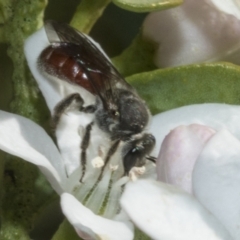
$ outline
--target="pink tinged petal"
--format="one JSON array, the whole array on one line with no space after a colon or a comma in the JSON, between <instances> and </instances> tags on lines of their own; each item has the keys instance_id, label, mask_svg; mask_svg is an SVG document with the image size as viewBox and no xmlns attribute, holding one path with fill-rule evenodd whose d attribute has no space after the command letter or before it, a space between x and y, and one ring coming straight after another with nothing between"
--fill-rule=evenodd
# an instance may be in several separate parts
<instances>
[{"instance_id":1,"label":"pink tinged petal","mask_svg":"<svg viewBox=\"0 0 240 240\"><path fill-rule=\"evenodd\" d=\"M229 130L232 133L240 140L240 107L235 105L219 104L196 104L182 107L168 111L162 113L154 116L150 128L151 133L156 137L156 146L153 155L157 155L160 151L160 147L166 135L173 129L181 125L189 125L194 123L207 126L214 129L214 130L218 131L224 128Z\"/></svg>"},{"instance_id":2,"label":"pink tinged petal","mask_svg":"<svg viewBox=\"0 0 240 240\"><path fill-rule=\"evenodd\" d=\"M206 240L230 240L232 239L227 231L215 217L210 213L189 194L173 186L159 182L146 180L138 180L127 185L120 202L122 207L137 226L148 235L152 238L158 240L162 239L167 240Z\"/></svg>"},{"instance_id":3,"label":"pink tinged petal","mask_svg":"<svg viewBox=\"0 0 240 240\"><path fill-rule=\"evenodd\" d=\"M66 178L63 162L60 154L58 150L51 139L42 128L30 120L15 114L0 111L0 149L11 154L19 157L25 160L38 166L43 173L47 178L53 187L59 194L63 192Z\"/></svg>"},{"instance_id":4,"label":"pink tinged petal","mask_svg":"<svg viewBox=\"0 0 240 240\"><path fill-rule=\"evenodd\" d=\"M90 240L94 239L100 240L98 239L121 240L128 240L133 239L133 230L126 224L122 222L107 219L94 214L93 212L84 206L72 195L65 193L61 195L61 206L64 214L75 229L79 236L85 239Z\"/></svg>"},{"instance_id":5,"label":"pink tinged petal","mask_svg":"<svg viewBox=\"0 0 240 240\"><path fill-rule=\"evenodd\" d=\"M192 192L192 173L195 162L201 151L203 147L208 140L215 132L214 130L208 127L201 125L196 124L192 124L188 126L180 126L174 129L167 135L162 144L160 152L158 158L156 166L157 168L158 180L178 186L186 191L190 193Z\"/></svg>"},{"instance_id":6,"label":"pink tinged petal","mask_svg":"<svg viewBox=\"0 0 240 240\"><path fill-rule=\"evenodd\" d=\"M213 136L205 147L196 163L193 174L193 186L194 192L199 201L221 221L232 235L233 239L238 240L240 239L240 142L230 133L226 130L222 130Z\"/></svg>"},{"instance_id":7,"label":"pink tinged petal","mask_svg":"<svg viewBox=\"0 0 240 240\"><path fill-rule=\"evenodd\" d=\"M227 14L222 11L208 0L185 0L181 6L164 11L150 13L147 17L143 25L143 33L146 38L158 43L159 47L156 53L155 64L160 67L165 67L183 65L194 63L230 59L232 54L237 54L238 58L232 60L239 64L239 53L240 23L239 18L235 17L236 15L227 5ZM222 5L232 1L224 1L221 5ZM215 0L216 2L220 0Z\"/></svg>"}]
</instances>

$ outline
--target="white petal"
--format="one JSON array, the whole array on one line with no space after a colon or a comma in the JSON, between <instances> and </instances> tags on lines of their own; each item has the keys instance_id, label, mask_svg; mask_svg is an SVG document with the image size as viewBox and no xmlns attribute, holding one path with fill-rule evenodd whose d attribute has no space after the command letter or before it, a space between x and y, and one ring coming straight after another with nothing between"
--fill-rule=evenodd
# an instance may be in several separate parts
<instances>
[{"instance_id":1,"label":"white petal","mask_svg":"<svg viewBox=\"0 0 240 240\"><path fill-rule=\"evenodd\" d=\"M203 150L194 168L193 177L193 186L195 194L201 203L219 219L225 226L232 235L233 239L238 240L240 239L240 176L240 141L225 130L219 132L211 138Z\"/></svg>"},{"instance_id":2,"label":"white petal","mask_svg":"<svg viewBox=\"0 0 240 240\"><path fill-rule=\"evenodd\" d=\"M156 138L156 147L153 155L157 155L160 149L161 144L166 135L173 129L180 125L189 125L194 123L207 126L215 130L228 129L232 133L240 140L240 107L235 105L219 104L197 104L195 105L191 105L164 112L153 117L152 124L150 130Z\"/></svg>"},{"instance_id":3,"label":"white petal","mask_svg":"<svg viewBox=\"0 0 240 240\"><path fill-rule=\"evenodd\" d=\"M90 104L94 102L94 96L83 89L74 85L72 85L64 81L48 75L40 70L37 63L40 54L49 44L44 28L41 29L29 37L25 42L24 50L27 61L30 69L33 75L36 80L41 91L51 112L52 112L57 103L61 101L65 97L73 93L80 93L85 101L87 98L89 103Z\"/></svg>"},{"instance_id":4,"label":"white petal","mask_svg":"<svg viewBox=\"0 0 240 240\"><path fill-rule=\"evenodd\" d=\"M81 153L80 155L82 137L84 137L78 133L81 126L83 129L87 124L91 122L91 117L86 115L86 114L75 111L72 112L68 112L62 116L58 126L55 133L60 151L65 163L67 174L70 176L73 172L75 170L80 167L80 159Z\"/></svg>"},{"instance_id":5,"label":"white petal","mask_svg":"<svg viewBox=\"0 0 240 240\"><path fill-rule=\"evenodd\" d=\"M185 0L181 6L164 11L150 13L144 23L143 28L144 36L158 43L159 47L155 59L155 63L160 67L164 67L175 66L208 61L225 60L230 57L227 56L237 51L238 57L236 64L240 61L239 45L240 31L240 20L233 15L228 14L221 11L213 4L208 0ZM225 8L230 12L229 7ZM223 2L231 2L226 0Z\"/></svg>"},{"instance_id":6,"label":"white petal","mask_svg":"<svg viewBox=\"0 0 240 240\"><path fill-rule=\"evenodd\" d=\"M181 188L190 193L192 192L192 174L193 168L197 159L205 144L208 140L215 132L210 128L202 125L196 124L192 124L187 126L180 126L174 129L167 135L162 144L160 152L157 160L156 167L158 176L158 180L177 186Z\"/></svg>"},{"instance_id":7,"label":"white petal","mask_svg":"<svg viewBox=\"0 0 240 240\"><path fill-rule=\"evenodd\" d=\"M218 240L222 239L226 240L230 240L231 238L223 226L203 207L190 195L172 186L160 182L145 180L139 180L139 181L128 184L123 194L121 201L121 205L132 220L139 228L152 238L156 240L206 240Z\"/></svg>"},{"instance_id":8,"label":"white petal","mask_svg":"<svg viewBox=\"0 0 240 240\"><path fill-rule=\"evenodd\" d=\"M11 154L19 157L38 166L48 179L51 184L55 190L60 194L63 190L66 179L65 171L62 159L58 151L52 140L41 127L36 124L30 120L20 116L2 111L0 111L0 149Z\"/></svg>"},{"instance_id":9,"label":"white petal","mask_svg":"<svg viewBox=\"0 0 240 240\"><path fill-rule=\"evenodd\" d=\"M61 117L61 120L56 131L56 135L59 148L62 155L64 159L64 161L68 175L72 174L74 170L80 167L81 145L82 139L84 135L86 126L95 119L93 114L87 114L77 111L71 111L73 112L68 112ZM90 144L87 150L87 159L88 159L87 163L89 168L92 168L91 160L99 155L99 146L105 147L107 150L110 146L109 137L95 125L93 125L90 136Z\"/></svg>"},{"instance_id":10,"label":"white petal","mask_svg":"<svg viewBox=\"0 0 240 240\"><path fill-rule=\"evenodd\" d=\"M120 240L127 240L133 239L133 231L129 228L127 224L120 222L107 219L94 214L93 212L84 206L72 195L65 193L61 195L61 204L63 212L69 221L74 227L79 236L85 239L95 239L100 240L98 239Z\"/></svg>"},{"instance_id":11,"label":"white petal","mask_svg":"<svg viewBox=\"0 0 240 240\"><path fill-rule=\"evenodd\" d=\"M51 82L46 79L39 71L38 67L37 66L37 60L39 56L43 49L45 49L49 44L44 28L41 28L41 29L29 37L25 42L24 51L25 49L25 55L30 69L33 75L37 81L40 89L45 99L50 110L52 111L56 104L57 103L63 98L63 96L58 88L59 88L55 82Z\"/></svg>"},{"instance_id":12,"label":"white petal","mask_svg":"<svg viewBox=\"0 0 240 240\"><path fill-rule=\"evenodd\" d=\"M95 97L91 94L85 90L80 87L70 84L64 81L48 75L46 73L42 73L38 67L37 62L39 56L43 49L47 47L49 44L44 28L42 28L27 39L25 43L25 54L31 71L34 76L43 95L51 112L53 113L53 110L57 103L67 96L73 93L80 93L85 102L85 106L95 103ZM79 128L84 128L87 124L93 120L93 114L88 114L80 113L78 108L74 108L74 103L62 116L59 124L56 130L57 142L64 160L64 162L66 169L68 175L72 174L74 170L78 168L80 164L80 148L81 144L82 136L79 132ZM94 156L89 156L90 160L91 159L97 156L96 151L89 151ZM100 47L96 42L89 38L101 51L105 54ZM92 138L90 142L94 142Z\"/></svg>"},{"instance_id":13,"label":"white petal","mask_svg":"<svg viewBox=\"0 0 240 240\"><path fill-rule=\"evenodd\" d=\"M214 6L218 8L219 10L224 12L230 14L234 15L236 18L240 19L240 4L239 0L208 0L209 3L214 4Z\"/></svg>"}]
</instances>

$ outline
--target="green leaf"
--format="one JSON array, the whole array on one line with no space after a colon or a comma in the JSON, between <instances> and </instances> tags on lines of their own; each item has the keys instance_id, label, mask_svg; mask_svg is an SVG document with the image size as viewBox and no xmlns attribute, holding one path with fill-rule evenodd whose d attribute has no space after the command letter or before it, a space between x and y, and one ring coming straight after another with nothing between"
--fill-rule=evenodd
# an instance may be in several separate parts
<instances>
[{"instance_id":1,"label":"green leaf","mask_svg":"<svg viewBox=\"0 0 240 240\"><path fill-rule=\"evenodd\" d=\"M102 14L105 9L110 2L110 0L82 0L77 8L77 9L71 21L70 25L83 32L87 34L89 33L95 23Z\"/></svg>"},{"instance_id":2,"label":"green leaf","mask_svg":"<svg viewBox=\"0 0 240 240\"><path fill-rule=\"evenodd\" d=\"M139 12L144 12L157 11L166 9L174 7L179 5L182 4L183 0L113 0L114 3L118 6L122 8L130 11Z\"/></svg>"},{"instance_id":3,"label":"green leaf","mask_svg":"<svg viewBox=\"0 0 240 240\"><path fill-rule=\"evenodd\" d=\"M136 88L140 96L145 99L149 106L152 114L156 114L160 112L186 105L201 103L219 103L236 104L240 105L240 67L229 63L214 63L210 64L192 65L153 71L135 75L127 78L127 81Z\"/></svg>"},{"instance_id":4,"label":"green leaf","mask_svg":"<svg viewBox=\"0 0 240 240\"><path fill-rule=\"evenodd\" d=\"M14 93L14 99L11 106L12 111L25 116L37 122L42 124L46 123L49 115L46 105L27 66L23 50L23 46L25 38L38 29L43 24L43 12L47 4L47 0L16 0L8 3L14 2L11 7L11 10L14 14L4 22L3 30L5 38L9 45L8 54L12 61L14 69L12 78ZM37 167L20 159L12 157L7 157L9 158L5 161L3 181L3 193L1 205L2 209L1 214L1 222L0 239L22 239L20 240L30 239L29 232L34 227L33 224L36 214L42 206L43 207L47 200L55 194L45 178L39 171ZM2 16L6 16L5 12Z\"/></svg>"},{"instance_id":5,"label":"green leaf","mask_svg":"<svg viewBox=\"0 0 240 240\"><path fill-rule=\"evenodd\" d=\"M76 233L72 225L66 220L64 220L62 224L60 226L58 230L55 234L52 240L66 240L70 239L73 240L81 240L81 239ZM134 240L150 240L150 238L138 229L136 227L134 230Z\"/></svg>"},{"instance_id":6,"label":"green leaf","mask_svg":"<svg viewBox=\"0 0 240 240\"><path fill-rule=\"evenodd\" d=\"M12 17L13 13L13 9L14 9L13 5L15 1L13 0L0 0L0 24L4 24L5 23Z\"/></svg>"},{"instance_id":7,"label":"green leaf","mask_svg":"<svg viewBox=\"0 0 240 240\"><path fill-rule=\"evenodd\" d=\"M147 235L137 228L135 226L134 236L134 240L151 240L151 238L147 236Z\"/></svg>"},{"instance_id":8,"label":"green leaf","mask_svg":"<svg viewBox=\"0 0 240 240\"><path fill-rule=\"evenodd\" d=\"M64 218L60 204L60 196L56 195L47 201L45 205L41 208L35 218L34 224L34 228L31 232L31 239L41 240L44 239L51 239L57 230L60 224L63 222Z\"/></svg>"},{"instance_id":9,"label":"green leaf","mask_svg":"<svg viewBox=\"0 0 240 240\"><path fill-rule=\"evenodd\" d=\"M156 67L153 62L153 58L155 50L155 46L150 42L142 38L142 34L140 32L133 41L131 45L126 49L118 56L112 59L112 61L114 65L123 76L129 76L138 73L152 70L156 69Z\"/></svg>"},{"instance_id":10,"label":"green leaf","mask_svg":"<svg viewBox=\"0 0 240 240\"><path fill-rule=\"evenodd\" d=\"M23 46L25 38L42 26L43 22L43 12L46 6L47 2L46 0L35 0L31 1L25 0L19 0L15 2L13 11L14 11L13 19L12 17L4 27L6 39L9 44L8 54L12 61L14 69L12 78L14 87L14 99L11 105L12 109L14 112L27 117L39 123L45 123L49 115L47 110L46 105L38 89L36 83L28 69L24 55Z\"/></svg>"},{"instance_id":11,"label":"green leaf","mask_svg":"<svg viewBox=\"0 0 240 240\"><path fill-rule=\"evenodd\" d=\"M81 240L81 239L77 234L72 225L66 220L64 220L62 224L60 226L58 230L53 237L52 240Z\"/></svg>"},{"instance_id":12,"label":"green leaf","mask_svg":"<svg viewBox=\"0 0 240 240\"><path fill-rule=\"evenodd\" d=\"M26 162L21 159L14 158L9 156L5 164L3 184L4 184L4 192L2 200L2 210L1 215L2 219L0 234L0 239L6 240L17 239L26 240L30 239L29 234L30 230L34 227L33 224L36 214L41 207L45 205L47 200L56 194L45 178L34 165L30 164Z\"/></svg>"},{"instance_id":13,"label":"green leaf","mask_svg":"<svg viewBox=\"0 0 240 240\"><path fill-rule=\"evenodd\" d=\"M0 43L5 43L6 41L4 30L3 26L0 26Z\"/></svg>"}]
</instances>

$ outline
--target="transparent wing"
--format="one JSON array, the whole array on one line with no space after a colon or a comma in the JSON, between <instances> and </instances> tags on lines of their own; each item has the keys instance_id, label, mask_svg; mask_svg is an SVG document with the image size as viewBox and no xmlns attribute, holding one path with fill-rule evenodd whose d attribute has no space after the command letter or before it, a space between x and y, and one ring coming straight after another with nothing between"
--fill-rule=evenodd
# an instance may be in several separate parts
<instances>
[{"instance_id":1,"label":"transparent wing","mask_svg":"<svg viewBox=\"0 0 240 240\"><path fill-rule=\"evenodd\" d=\"M134 90L122 77L108 59L94 44L87 36L66 24L59 23L54 21L47 21L45 24L45 30L47 34L49 40L51 44L63 44L67 55L74 58L86 75L91 85L94 90L95 94L99 96L103 102L105 108L110 109L114 104L114 99L116 99L115 93L115 89L120 86L122 88Z\"/></svg>"}]
</instances>

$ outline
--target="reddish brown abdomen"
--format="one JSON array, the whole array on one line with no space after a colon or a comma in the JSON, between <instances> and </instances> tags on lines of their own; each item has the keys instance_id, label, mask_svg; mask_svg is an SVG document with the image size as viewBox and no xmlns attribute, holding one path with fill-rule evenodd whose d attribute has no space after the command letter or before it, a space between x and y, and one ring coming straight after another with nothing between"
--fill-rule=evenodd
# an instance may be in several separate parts
<instances>
[{"instance_id":1,"label":"reddish brown abdomen","mask_svg":"<svg viewBox=\"0 0 240 240\"><path fill-rule=\"evenodd\" d=\"M57 77L73 84L76 84L82 87L93 94L96 94L96 92L91 84L91 83L88 78L88 74L86 74L86 70L84 68L81 64L77 62L77 58L73 56L72 52L69 52L69 49L67 45L65 46L60 45L58 46L53 46L49 45L45 50L43 50L39 57L40 65L42 70L46 71L49 74Z\"/></svg>"}]
</instances>

